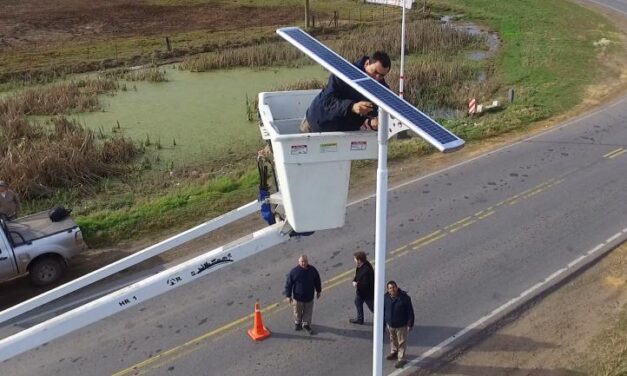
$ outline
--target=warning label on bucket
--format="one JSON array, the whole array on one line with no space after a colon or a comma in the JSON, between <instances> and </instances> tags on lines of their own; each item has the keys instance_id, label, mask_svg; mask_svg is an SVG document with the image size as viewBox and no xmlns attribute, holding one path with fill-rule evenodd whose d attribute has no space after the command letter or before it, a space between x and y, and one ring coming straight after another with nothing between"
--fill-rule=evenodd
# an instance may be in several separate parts
<instances>
[{"instance_id":1,"label":"warning label on bucket","mask_svg":"<svg viewBox=\"0 0 627 376\"><path fill-rule=\"evenodd\" d=\"M294 145L292 146L291 147L291 154L294 155L298 155L307 154L307 145Z\"/></svg>"},{"instance_id":2,"label":"warning label on bucket","mask_svg":"<svg viewBox=\"0 0 627 376\"><path fill-rule=\"evenodd\" d=\"M322 153L337 152L337 143L324 143L320 144L320 152Z\"/></svg>"},{"instance_id":3,"label":"warning label on bucket","mask_svg":"<svg viewBox=\"0 0 627 376\"><path fill-rule=\"evenodd\" d=\"M366 150L367 148L367 142L365 141L352 141L351 144L350 150L353 151L359 151Z\"/></svg>"}]
</instances>

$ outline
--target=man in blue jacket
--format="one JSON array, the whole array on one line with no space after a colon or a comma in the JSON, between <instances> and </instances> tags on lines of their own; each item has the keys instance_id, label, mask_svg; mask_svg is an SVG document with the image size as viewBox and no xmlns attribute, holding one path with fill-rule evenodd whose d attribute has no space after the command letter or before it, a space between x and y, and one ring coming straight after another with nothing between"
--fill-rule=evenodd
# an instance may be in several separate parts
<instances>
[{"instance_id":1,"label":"man in blue jacket","mask_svg":"<svg viewBox=\"0 0 627 376\"><path fill-rule=\"evenodd\" d=\"M291 305L293 305L293 311L296 331L304 329L310 334L314 334L310 326L312 318L314 302L314 290L316 293L316 298L319 299L321 294L321 280L317 269L308 263L308 259L306 255L301 255L298 261L299 265L292 269L288 275L287 275L284 294Z\"/></svg>"},{"instance_id":2,"label":"man in blue jacket","mask_svg":"<svg viewBox=\"0 0 627 376\"><path fill-rule=\"evenodd\" d=\"M331 75L325 88L315 97L307 111L305 120L301 126L301 132L305 133L314 132L357 131L363 126L374 130L378 128L377 107L357 91L334 75ZM364 56L353 64L386 87L388 87L383 77L390 72L391 62L386 52L377 51L371 56Z\"/></svg>"},{"instance_id":3,"label":"man in blue jacket","mask_svg":"<svg viewBox=\"0 0 627 376\"><path fill-rule=\"evenodd\" d=\"M411 299L407 293L399 288L394 280L387 283L387 292L384 297L384 321L389 333L391 348L391 352L385 359L392 360L398 359L395 365L396 368L402 368L406 363L405 357L407 333L412 330L414 325L414 313Z\"/></svg>"}]
</instances>

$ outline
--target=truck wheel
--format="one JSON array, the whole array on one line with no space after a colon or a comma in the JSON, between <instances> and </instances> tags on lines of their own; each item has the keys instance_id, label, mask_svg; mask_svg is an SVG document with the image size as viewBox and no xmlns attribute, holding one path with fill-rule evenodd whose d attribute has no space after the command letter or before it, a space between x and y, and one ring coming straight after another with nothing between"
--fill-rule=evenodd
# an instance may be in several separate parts
<instances>
[{"instance_id":1,"label":"truck wheel","mask_svg":"<svg viewBox=\"0 0 627 376\"><path fill-rule=\"evenodd\" d=\"M34 261L29 267L29 273L32 283L38 286L42 286L51 284L59 280L62 275L65 267L59 259L52 257L46 257Z\"/></svg>"}]
</instances>

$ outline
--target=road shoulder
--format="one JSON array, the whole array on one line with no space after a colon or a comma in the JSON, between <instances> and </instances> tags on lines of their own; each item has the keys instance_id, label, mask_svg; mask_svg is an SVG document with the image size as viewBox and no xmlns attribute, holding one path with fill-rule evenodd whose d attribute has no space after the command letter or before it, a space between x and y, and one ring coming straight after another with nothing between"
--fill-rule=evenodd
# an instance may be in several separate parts
<instances>
[{"instance_id":1,"label":"road shoulder","mask_svg":"<svg viewBox=\"0 0 627 376\"><path fill-rule=\"evenodd\" d=\"M545 375L549 376L574 375L620 375L619 367L627 368L627 360L623 355L627 355L627 243L623 243L600 261L522 313L514 320L502 327L447 365L435 372L427 372L433 375L515 375Z\"/></svg>"}]
</instances>

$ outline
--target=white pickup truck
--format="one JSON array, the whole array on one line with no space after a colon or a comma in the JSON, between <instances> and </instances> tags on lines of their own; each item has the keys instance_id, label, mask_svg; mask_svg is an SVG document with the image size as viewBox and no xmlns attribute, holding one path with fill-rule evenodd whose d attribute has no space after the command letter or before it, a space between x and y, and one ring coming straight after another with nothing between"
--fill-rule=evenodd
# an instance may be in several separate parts
<instances>
[{"instance_id":1,"label":"white pickup truck","mask_svg":"<svg viewBox=\"0 0 627 376\"><path fill-rule=\"evenodd\" d=\"M46 285L56 282L62 275L69 259L87 248L78 225L74 221L69 215L60 221L53 222L46 211L9 221L0 218L0 282L28 273L32 282L36 285Z\"/></svg>"}]
</instances>

